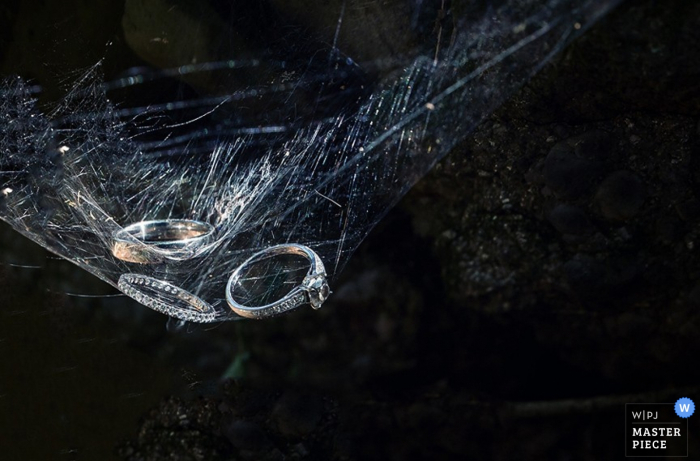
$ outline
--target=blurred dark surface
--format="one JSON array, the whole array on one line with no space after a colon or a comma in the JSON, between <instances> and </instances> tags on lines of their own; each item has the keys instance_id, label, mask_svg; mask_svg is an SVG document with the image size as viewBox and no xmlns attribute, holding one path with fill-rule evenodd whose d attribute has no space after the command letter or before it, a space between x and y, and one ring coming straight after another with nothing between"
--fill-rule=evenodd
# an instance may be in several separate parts
<instances>
[{"instance_id":1,"label":"blurred dark surface","mask_svg":"<svg viewBox=\"0 0 700 461\"><path fill-rule=\"evenodd\" d=\"M123 297L65 261L58 260L3 225L0 276L0 459L45 459L88 460L311 459L533 459L596 460L624 456L624 402L661 402L700 397L700 371L693 366L700 351L700 258L700 166L698 162L700 127L700 4L694 1L628 1L560 55L413 189L367 239L333 288L335 293L321 311L303 310L264 322L244 321L211 326L179 326ZM38 74L89 65L91 56L78 56L75 62L50 63L46 57L28 58L16 50L20 40L57 32L33 28L30 21L53 11L23 2L0 7L0 16L15 25L12 33L2 28L3 70ZM690 456L700 454L700 440L691 429ZM106 37L115 31L93 24ZM71 45L57 38L55 47Z\"/></svg>"}]
</instances>

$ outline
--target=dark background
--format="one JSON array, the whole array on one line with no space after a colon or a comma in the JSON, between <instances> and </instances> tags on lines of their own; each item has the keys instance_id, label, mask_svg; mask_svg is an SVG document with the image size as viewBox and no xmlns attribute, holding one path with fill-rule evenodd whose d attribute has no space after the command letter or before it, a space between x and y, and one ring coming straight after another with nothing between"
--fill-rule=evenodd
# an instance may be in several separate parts
<instances>
[{"instance_id":1,"label":"dark background","mask_svg":"<svg viewBox=\"0 0 700 461\"><path fill-rule=\"evenodd\" d=\"M65 261L53 257L3 225L0 274L0 458L9 460L182 459L610 459L623 456L625 402L673 402L684 395L698 402L700 382L697 360L700 344L699 222L700 4L694 1L627 1L553 61L413 189L370 235L334 286L332 299L319 312L304 310L276 319L179 328L162 316L123 297ZM47 98L60 89L60 75L88 67L106 53L117 63L124 47L83 49L70 40L77 23L100 44L120 33L123 2L75 2L5 2L0 9L0 57L5 75L17 73L41 82ZM691 417L690 459L700 454L700 442Z\"/></svg>"}]
</instances>

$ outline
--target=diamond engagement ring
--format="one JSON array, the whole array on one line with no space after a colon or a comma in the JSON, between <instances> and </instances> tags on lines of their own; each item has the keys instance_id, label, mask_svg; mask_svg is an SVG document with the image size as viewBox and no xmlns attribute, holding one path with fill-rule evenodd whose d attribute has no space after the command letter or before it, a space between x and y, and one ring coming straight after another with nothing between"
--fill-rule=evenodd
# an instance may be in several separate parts
<instances>
[{"instance_id":1,"label":"diamond engagement ring","mask_svg":"<svg viewBox=\"0 0 700 461\"><path fill-rule=\"evenodd\" d=\"M302 304L310 304L312 308L319 309L331 293L327 282L325 268L319 256L311 249L303 245L289 243L270 247L253 255L239 266L230 277L226 289L226 299L231 309L236 313L244 317L259 319L277 315L295 308ZM310 267L305 278L300 285L294 288L286 295L280 299L268 304L260 306L246 306L241 304L234 299L234 292L243 272L255 263L279 255L296 255L304 257L310 261Z\"/></svg>"},{"instance_id":2,"label":"diamond engagement ring","mask_svg":"<svg viewBox=\"0 0 700 461\"><path fill-rule=\"evenodd\" d=\"M157 264L166 260L181 261L193 258L199 254L204 246L212 241L214 230L212 225L200 221L180 219L167 219L163 220L141 221L127 226L115 232L113 236L112 252L115 257L124 261L142 264Z\"/></svg>"}]
</instances>

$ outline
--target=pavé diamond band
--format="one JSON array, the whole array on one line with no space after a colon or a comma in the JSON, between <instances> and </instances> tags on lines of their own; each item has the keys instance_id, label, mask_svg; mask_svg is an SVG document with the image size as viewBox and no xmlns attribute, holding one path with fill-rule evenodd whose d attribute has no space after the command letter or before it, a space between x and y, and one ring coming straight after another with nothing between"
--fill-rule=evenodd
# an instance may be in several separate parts
<instances>
[{"instance_id":1,"label":"pav\u00e9 diamond band","mask_svg":"<svg viewBox=\"0 0 700 461\"><path fill-rule=\"evenodd\" d=\"M319 309L331 293L327 282L325 268L321 259L314 251L303 245L290 243L269 247L253 255L239 266L232 274L228 281L226 289L226 299L231 309L236 313L245 317L257 319L272 317L293 309L302 304L309 304L315 309ZM310 261L310 268L301 284L293 289L282 298L269 304L258 306L246 306L239 303L235 298L235 287L245 270L257 262L279 255L289 255L287 254L303 256Z\"/></svg>"},{"instance_id":2,"label":"pav\u00e9 diamond band","mask_svg":"<svg viewBox=\"0 0 700 461\"><path fill-rule=\"evenodd\" d=\"M216 313L212 306L197 296L168 282L140 274L124 274L119 277L118 288L127 295L145 306L169 316L192 322L207 323L217 321Z\"/></svg>"}]
</instances>

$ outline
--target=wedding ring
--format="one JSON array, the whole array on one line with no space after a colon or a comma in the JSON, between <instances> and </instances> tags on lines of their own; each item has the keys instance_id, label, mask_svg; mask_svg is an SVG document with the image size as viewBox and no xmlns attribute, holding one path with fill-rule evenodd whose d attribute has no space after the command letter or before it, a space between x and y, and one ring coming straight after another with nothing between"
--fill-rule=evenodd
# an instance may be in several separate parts
<instances>
[{"instance_id":1,"label":"wedding ring","mask_svg":"<svg viewBox=\"0 0 700 461\"><path fill-rule=\"evenodd\" d=\"M202 323L207 323L217 321L216 312L210 304L193 294L168 282L139 274L124 274L119 277L118 287L122 292L144 305L163 314L183 320Z\"/></svg>"},{"instance_id":2,"label":"wedding ring","mask_svg":"<svg viewBox=\"0 0 700 461\"><path fill-rule=\"evenodd\" d=\"M180 261L190 259L200 254L205 247L213 240L214 229L212 225L200 221L180 219L167 219L163 220L143 221L129 225L115 232L113 238L112 253L118 259L129 262L143 264L154 264L161 263L167 260Z\"/></svg>"},{"instance_id":3,"label":"wedding ring","mask_svg":"<svg viewBox=\"0 0 700 461\"><path fill-rule=\"evenodd\" d=\"M244 317L258 319L275 316L295 308L302 304L310 304L312 308L319 309L331 293L327 281L325 268L321 259L314 251L303 245L290 243L269 247L255 254L245 261L233 272L228 281L226 289L226 298L230 308L236 313ZM254 264L270 257L287 254L302 256L309 260L310 268L300 285L294 288L286 295L280 299L268 304L260 306L246 306L241 304L234 298L236 286L245 270Z\"/></svg>"}]
</instances>

